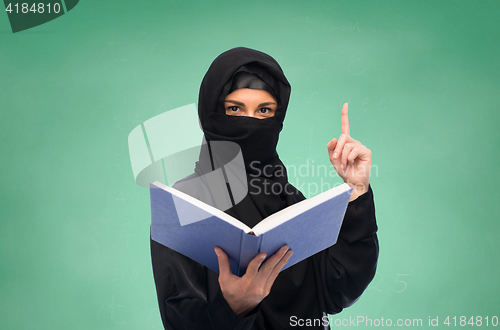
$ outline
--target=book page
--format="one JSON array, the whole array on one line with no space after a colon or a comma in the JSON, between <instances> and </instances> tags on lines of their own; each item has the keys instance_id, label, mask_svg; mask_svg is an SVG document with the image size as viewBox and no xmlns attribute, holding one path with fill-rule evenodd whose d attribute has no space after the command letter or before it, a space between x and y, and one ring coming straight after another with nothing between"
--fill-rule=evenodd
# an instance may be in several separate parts
<instances>
[{"instance_id":1,"label":"book page","mask_svg":"<svg viewBox=\"0 0 500 330\"><path fill-rule=\"evenodd\" d=\"M252 230L257 236L270 230L278 226L300 214L310 209L351 189L346 183L342 184L342 185L335 187L312 198L304 200L288 207L264 219L255 226Z\"/></svg>"},{"instance_id":2,"label":"book page","mask_svg":"<svg viewBox=\"0 0 500 330\"><path fill-rule=\"evenodd\" d=\"M176 189L165 185L157 181L152 184L153 185L168 192L176 197L180 198L193 205L203 210L236 227L242 230L247 233L251 232L253 230L240 221L224 212L195 198Z\"/></svg>"}]
</instances>

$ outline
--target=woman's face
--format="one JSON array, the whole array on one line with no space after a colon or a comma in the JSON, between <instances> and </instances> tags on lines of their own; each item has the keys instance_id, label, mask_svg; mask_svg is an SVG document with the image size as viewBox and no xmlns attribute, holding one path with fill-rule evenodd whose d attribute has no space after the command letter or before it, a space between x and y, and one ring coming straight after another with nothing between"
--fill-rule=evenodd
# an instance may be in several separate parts
<instances>
[{"instance_id":1,"label":"woman's face","mask_svg":"<svg viewBox=\"0 0 500 330\"><path fill-rule=\"evenodd\" d=\"M234 116L244 116L262 119L272 117L275 115L277 107L277 101L270 93L264 90L258 89L241 88L234 91L226 96L224 104L226 114Z\"/></svg>"}]
</instances>

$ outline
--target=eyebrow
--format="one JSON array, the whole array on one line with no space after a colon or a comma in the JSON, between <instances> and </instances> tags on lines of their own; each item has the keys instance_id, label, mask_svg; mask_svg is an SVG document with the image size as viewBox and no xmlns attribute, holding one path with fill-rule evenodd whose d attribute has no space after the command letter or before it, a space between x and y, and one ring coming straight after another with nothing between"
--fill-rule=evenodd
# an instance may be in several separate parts
<instances>
[{"instance_id":1,"label":"eyebrow","mask_svg":"<svg viewBox=\"0 0 500 330\"><path fill-rule=\"evenodd\" d=\"M225 102L230 102L240 106L245 106L245 104L241 102L233 100L225 100ZM271 105L276 105L276 103L274 102L266 102L262 103L258 105L259 107Z\"/></svg>"}]
</instances>

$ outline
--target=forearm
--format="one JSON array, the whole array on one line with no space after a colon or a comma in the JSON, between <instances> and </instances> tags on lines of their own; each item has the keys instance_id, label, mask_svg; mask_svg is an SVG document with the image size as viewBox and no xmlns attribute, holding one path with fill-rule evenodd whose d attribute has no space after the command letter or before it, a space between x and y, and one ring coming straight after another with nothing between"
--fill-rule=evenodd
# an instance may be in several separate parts
<instances>
[{"instance_id":1,"label":"forearm","mask_svg":"<svg viewBox=\"0 0 500 330\"><path fill-rule=\"evenodd\" d=\"M219 291L216 296L214 300L209 304L208 309L208 313L211 324L213 329L222 329L245 330L250 330L255 320L260 309L260 304L251 311L244 316L239 316L233 311L224 298L221 291Z\"/></svg>"},{"instance_id":2,"label":"forearm","mask_svg":"<svg viewBox=\"0 0 500 330\"><path fill-rule=\"evenodd\" d=\"M214 297L210 298L207 294L209 282L206 274L206 270L203 266L188 258L151 240L151 247L153 270L160 312L165 329L188 330L202 329L207 330L250 330L256 316L258 309L250 313L245 317L240 317L233 312L219 291Z\"/></svg>"},{"instance_id":3,"label":"forearm","mask_svg":"<svg viewBox=\"0 0 500 330\"><path fill-rule=\"evenodd\" d=\"M363 292L373 278L375 273L379 251L377 235L377 226L375 216L375 208L373 198L373 193L369 187L368 191L349 204L342 226L337 243L322 253L321 260L323 281L327 284L329 294L326 298L326 305L329 313L338 313L344 308L350 306Z\"/></svg>"}]
</instances>

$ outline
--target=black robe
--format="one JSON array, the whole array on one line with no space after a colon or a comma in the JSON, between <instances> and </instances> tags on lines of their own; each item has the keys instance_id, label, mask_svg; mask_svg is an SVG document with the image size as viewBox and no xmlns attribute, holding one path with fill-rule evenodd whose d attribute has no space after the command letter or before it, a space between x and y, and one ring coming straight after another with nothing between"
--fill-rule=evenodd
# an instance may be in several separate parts
<instances>
[{"instance_id":1,"label":"black robe","mask_svg":"<svg viewBox=\"0 0 500 330\"><path fill-rule=\"evenodd\" d=\"M165 329L254 329L290 329L292 320L316 319L317 329L323 329L321 320L325 313L333 314L352 304L360 296L374 276L378 255L377 229L372 191L369 186L369 191L349 204L337 243L333 246L312 256L281 272L274 283L270 293L247 317L240 317L234 313L222 295L218 282L218 274L164 246L151 240L152 263L161 315ZM224 211L251 227L261 220L282 209L304 199L302 193L289 184L284 166L277 154L276 147L285 116L290 94L290 85L277 62L267 54L245 48L235 48L220 55L211 65L201 84L198 108L200 123L209 146L215 141L227 141L237 144L243 156L249 191L245 198ZM261 81L277 100L278 106L273 118L259 119L225 115L224 99L236 82L235 74L242 71L249 74L243 74ZM217 169L216 160L230 158L226 153L214 154L214 143L212 147L203 148L194 173L200 176ZM277 194L260 194L260 188L271 185L282 187ZM182 190L181 183L176 186Z\"/></svg>"},{"instance_id":2,"label":"black robe","mask_svg":"<svg viewBox=\"0 0 500 330\"><path fill-rule=\"evenodd\" d=\"M293 316L295 320L316 319L318 324L314 329L324 329L322 322L323 313L336 314L356 301L374 277L378 254L377 227L372 189L367 192L349 203L337 243L333 246L312 256L281 272L277 278L270 293L257 308L243 318L234 313L223 297L218 282L218 274L194 261L152 240L151 246L153 270L161 316L165 329L184 329L188 330L203 329L223 330L228 329L290 329Z\"/></svg>"}]
</instances>

